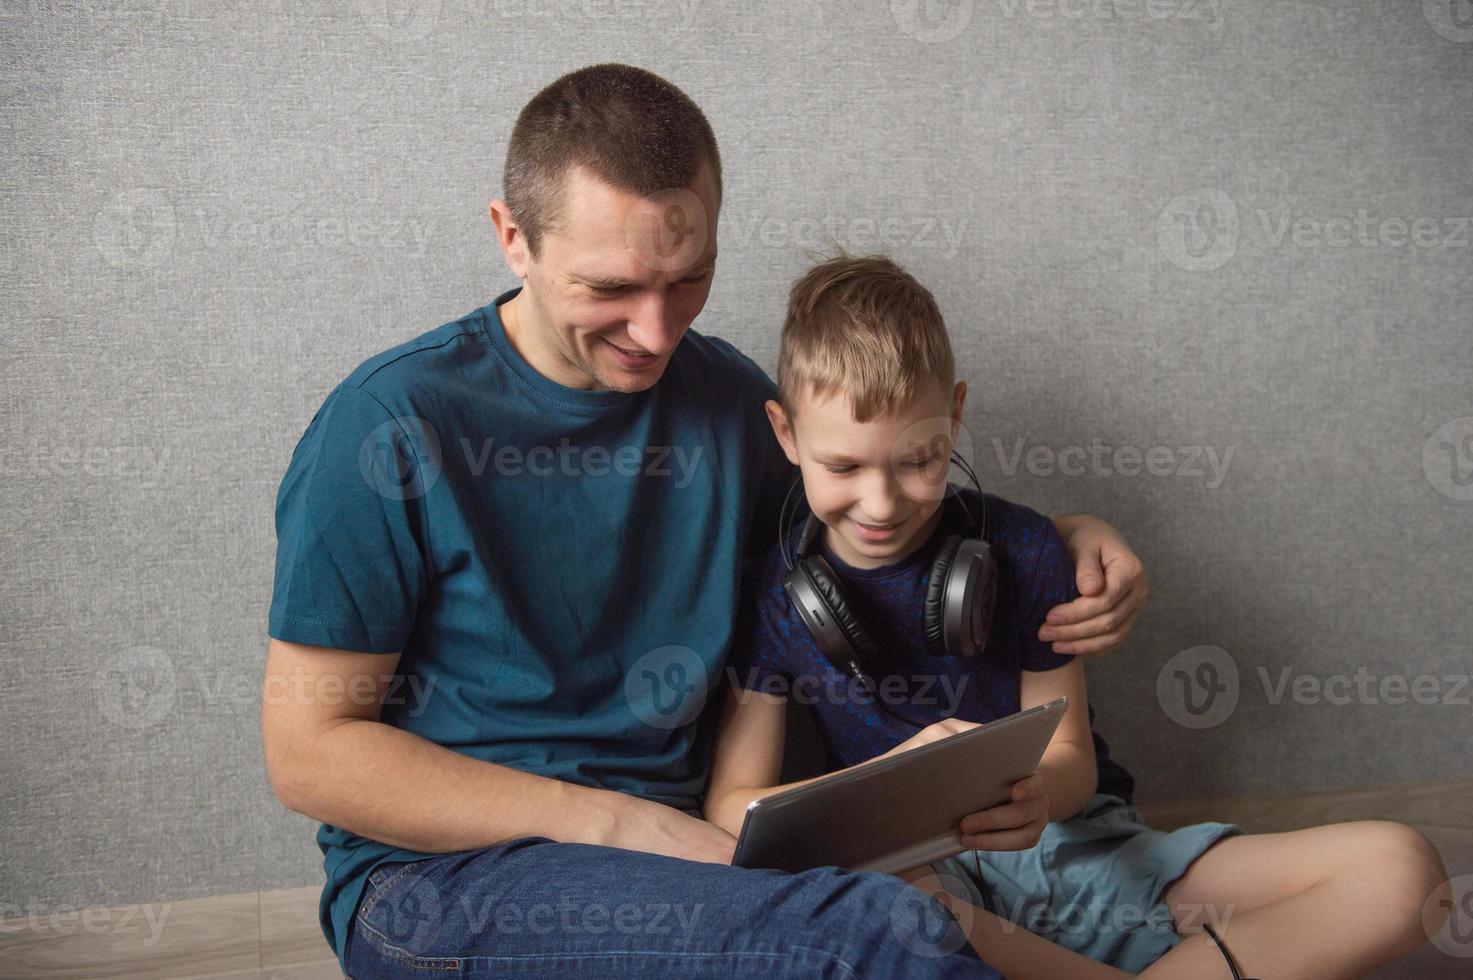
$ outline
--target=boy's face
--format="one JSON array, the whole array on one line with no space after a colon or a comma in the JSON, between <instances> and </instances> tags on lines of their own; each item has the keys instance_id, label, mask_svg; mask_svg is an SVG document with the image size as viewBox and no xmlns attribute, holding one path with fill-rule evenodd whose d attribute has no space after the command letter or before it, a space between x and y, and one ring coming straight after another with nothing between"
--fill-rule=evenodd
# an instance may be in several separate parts
<instances>
[{"instance_id":1,"label":"boy's face","mask_svg":"<svg viewBox=\"0 0 1473 980\"><path fill-rule=\"evenodd\" d=\"M854 420L848 396L833 391L815 399L810 392L798 392L791 417L776 400L765 404L771 424L789 460L800 467L809 507L827 527L827 545L842 560L855 567L869 568L892 564L919 548L932 533L945 492L950 453L959 429L966 392L965 382L958 382L951 393L938 383L921 394L902 412L861 422Z\"/></svg>"},{"instance_id":2,"label":"boy's face","mask_svg":"<svg viewBox=\"0 0 1473 980\"><path fill-rule=\"evenodd\" d=\"M704 168L690 187L654 198L643 198L573 167L563 179L559 225L544 232L535 258L503 200L492 202L491 212L507 262L525 288L501 309L512 342L538 372L571 388L633 392L648 389L660 378L682 337L705 304L715 272L718 192L709 167Z\"/></svg>"}]
</instances>

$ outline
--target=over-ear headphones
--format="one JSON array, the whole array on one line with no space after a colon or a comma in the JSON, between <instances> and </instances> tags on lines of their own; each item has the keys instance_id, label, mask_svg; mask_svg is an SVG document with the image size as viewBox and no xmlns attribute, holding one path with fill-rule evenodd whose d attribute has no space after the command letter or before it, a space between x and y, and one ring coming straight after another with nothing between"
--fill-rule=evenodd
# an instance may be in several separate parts
<instances>
[{"instance_id":1,"label":"over-ear headphones","mask_svg":"<svg viewBox=\"0 0 1473 980\"><path fill-rule=\"evenodd\" d=\"M966 519L967 535L948 534L932 562L924 601L923 628L927 649L937 656L976 657L984 650L993 623L998 577L996 562L986 538L986 509L983 495L981 523L976 520L961 495L948 492ZM826 659L872 694L877 688L871 676L881 660L881 651L855 608L848 601L841 581L825 558L813 550L824 526L810 510L793 559L789 557L787 543L795 510L789 503L802 478L789 489L778 523L779 547L788 570L783 579L784 591ZM974 472L959 455L951 458L982 492Z\"/></svg>"}]
</instances>

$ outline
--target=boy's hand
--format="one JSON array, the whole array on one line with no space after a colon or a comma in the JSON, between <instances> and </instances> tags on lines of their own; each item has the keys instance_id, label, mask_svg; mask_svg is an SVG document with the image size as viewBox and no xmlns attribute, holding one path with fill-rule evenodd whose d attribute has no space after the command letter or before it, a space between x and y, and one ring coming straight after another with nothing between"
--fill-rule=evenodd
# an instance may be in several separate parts
<instances>
[{"instance_id":1,"label":"boy's hand","mask_svg":"<svg viewBox=\"0 0 1473 980\"><path fill-rule=\"evenodd\" d=\"M1038 633L1039 639L1052 644L1053 651L1060 654L1095 655L1111 652L1121 646L1144 608L1149 592L1144 566L1117 529L1098 518L1081 515L1054 518L1054 522L1076 562L1076 583L1081 597L1051 609Z\"/></svg>"},{"instance_id":2,"label":"boy's hand","mask_svg":"<svg viewBox=\"0 0 1473 980\"><path fill-rule=\"evenodd\" d=\"M960 827L961 844L968 849L996 851L1014 851L1025 850L1037 844L1048 821L1049 799L1042 775L1037 772L1013 784L1011 801L969 815L962 820Z\"/></svg>"}]
</instances>

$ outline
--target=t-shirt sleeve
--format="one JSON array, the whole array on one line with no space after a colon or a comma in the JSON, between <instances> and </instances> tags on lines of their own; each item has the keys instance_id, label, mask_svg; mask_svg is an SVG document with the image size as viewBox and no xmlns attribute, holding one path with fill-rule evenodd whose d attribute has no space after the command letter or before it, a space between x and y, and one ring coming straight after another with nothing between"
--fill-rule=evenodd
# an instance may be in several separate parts
<instances>
[{"instance_id":1,"label":"t-shirt sleeve","mask_svg":"<svg viewBox=\"0 0 1473 980\"><path fill-rule=\"evenodd\" d=\"M1049 642L1040 639L1037 634L1050 610L1055 606L1072 600L1079 595L1075 582L1074 563L1067 547L1050 520L1040 516L1038 555L1029 587L1020 606L1025 612L1021 623L1022 641L1021 669L1027 671L1045 671L1060 667L1074 660L1073 655L1054 653Z\"/></svg>"},{"instance_id":2,"label":"t-shirt sleeve","mask_svg":"<svg viewBox=\"0 0 1473 980\"><path fill-rule=\"evenodd\" d=\"M340 385L329 395L297 445L277 494L275 517L277 544L274 584L268 626L270 636L286 641L370 653L403 651L427 591L431 566L424 496L439 475L437 448L429 443L421 420L395 418L373 395L359 388Z\"/></svg>"}]
</instances>

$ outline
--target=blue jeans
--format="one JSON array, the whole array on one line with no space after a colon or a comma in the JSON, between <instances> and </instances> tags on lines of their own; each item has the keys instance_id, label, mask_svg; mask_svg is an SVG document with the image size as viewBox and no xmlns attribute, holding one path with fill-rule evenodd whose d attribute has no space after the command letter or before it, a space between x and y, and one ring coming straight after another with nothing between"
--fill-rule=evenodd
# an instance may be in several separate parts
<instances>
[{"instance_id":1,"label":"blue jeans","mask_svg":"<svg viewBox=\"0 0 1473 980\"><path fill-rule=\"evenodd\" d=\"M344 959L351 979L444 977L603 978L731 977L818 978L1003 978L980 960L943 904L893 876L825 867L794 874L690 861L629 850L524 837L493 847L380 866L371 875L353 922Z\"/></svg>"}]
</instances>

